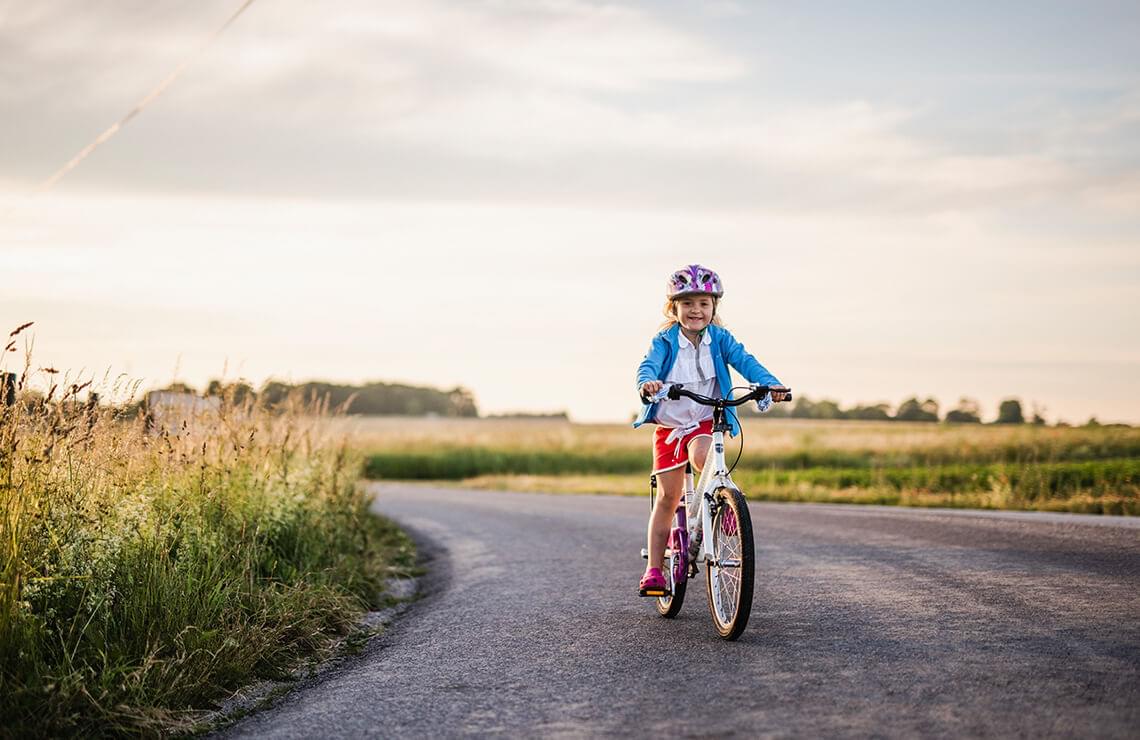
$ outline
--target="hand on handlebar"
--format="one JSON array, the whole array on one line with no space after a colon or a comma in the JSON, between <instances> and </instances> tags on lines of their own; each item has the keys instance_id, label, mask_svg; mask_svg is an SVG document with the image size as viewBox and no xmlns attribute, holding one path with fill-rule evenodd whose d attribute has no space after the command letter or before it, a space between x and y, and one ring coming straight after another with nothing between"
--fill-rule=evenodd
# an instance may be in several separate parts
<instances>
[{"instance_id":1,"label":"hand on handlebar","mask_svg":"<svg viewBox=\"0 0 1140 740\"><path fill-rule=\"evenodd\" d=\"M786 400L789 394L785 391L789 390L784 386L779 385L775 386L770 386L771 396L773 402L781 402Z\"/></svg>"},{"instance_id":2,"label":"hand on handlebar","mask_svg":"<svg viewBox=\"0 0 1140 740\"><path fill-rule=\"evenodd\" d=\"M658 395L664 386L663 382L659 380L651 380L642 384L640 388L640 394L642 398L650 401L661 400L653 397Z\"/></svg>"}]
</instances>

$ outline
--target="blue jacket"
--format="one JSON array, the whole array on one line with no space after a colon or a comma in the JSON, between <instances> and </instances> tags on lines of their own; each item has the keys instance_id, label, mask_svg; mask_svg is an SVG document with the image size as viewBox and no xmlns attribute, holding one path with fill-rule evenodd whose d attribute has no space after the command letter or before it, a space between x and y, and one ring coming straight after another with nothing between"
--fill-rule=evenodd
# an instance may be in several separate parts
<instances>
[{"instance_id":1,"label":"blue jacket","mask_svg":"<svg viewBox=\"0 0 1140 740\"><path fill-rule=\"evenodd\" d=\"M749 383L767 385L780 385L779 380L760 364L728 330L716 325L709 325L711 355L713 360L718 388L722 397L728 397L732 386L728 366L734 367ZM650 347L637 372L637 388L647 381L656 380L665 381L679 353L679 342L680 324L674 324L653 337ZM643 401L643 409L633 424L635 428L647 422L654 422L659 403L647 403ZM727 416L731 435L735 436L740 429L734 409L727 409Z\"/></svg>"}]
</instances>

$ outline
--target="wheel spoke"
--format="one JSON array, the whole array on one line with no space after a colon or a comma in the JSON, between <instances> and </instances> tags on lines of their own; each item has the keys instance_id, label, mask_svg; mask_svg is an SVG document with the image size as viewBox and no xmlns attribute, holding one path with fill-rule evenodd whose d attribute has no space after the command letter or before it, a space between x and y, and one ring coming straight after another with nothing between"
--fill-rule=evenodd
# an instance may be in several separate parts
<instances>
[{"instance_id":1,"label":"wheel spoke","mask_svg":"<svg viewBox=\"0 0 1140 740\"><path fill-rule=\"evenodd\" d=\"M709 569L709 576L715 579L712 593L717 620L723 624L728 624L734 619L739 601L741 580L738 568L731 567L721 567L719 563L730 561L741 562L741 544L735 511L729 506L725 505L718 512L717 521L714 525L713 559L719 564Z\"/></svg>"},{"instance_id":2,"label":"wheel spoke","mask_svg":"<svg viewBox=\"0 0 1140 740\"><path fill-rule=\"evenodd\" d=\"M754 571L754 552L752 523L743 494L734 489L723 489L717 500L716 512L712 518L712 541L708 543L707 594L714 622L721 637L732 640L739 636L747 623L752 604Z\"/></svg>"}]
</instances>

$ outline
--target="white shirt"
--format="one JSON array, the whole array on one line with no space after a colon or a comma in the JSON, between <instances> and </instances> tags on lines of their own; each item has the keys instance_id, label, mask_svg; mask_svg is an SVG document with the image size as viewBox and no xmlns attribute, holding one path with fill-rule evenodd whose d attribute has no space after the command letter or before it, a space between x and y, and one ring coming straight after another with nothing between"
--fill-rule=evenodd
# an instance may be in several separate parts
<instances>
[{"instance_id":1,"label":"white shirt","mask_svg":"<svg viewBox=\"0 0 1140 740\"><path fill-rule=\"evenodd\" d=\"M711 354L711 334L706 330L700 342L698 367L698 348L693 345L682 332L678 332L679 353L665 381L665 386L681 383L685 389L701 395L716 397L716 383L715 370ZM687 398L675 400L665 400L659 403L656 415L657 425L674 428L691 427L713 416L713 407L701 405Z\"/></svg>"}]
</instances>

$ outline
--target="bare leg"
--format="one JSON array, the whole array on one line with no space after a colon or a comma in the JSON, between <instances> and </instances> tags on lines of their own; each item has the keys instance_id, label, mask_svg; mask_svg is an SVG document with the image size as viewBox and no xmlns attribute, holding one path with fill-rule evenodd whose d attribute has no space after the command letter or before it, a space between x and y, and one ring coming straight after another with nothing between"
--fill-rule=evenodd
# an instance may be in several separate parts
<instances>
[{"instance_id":1,"label":"bare leg","mask_svg":"<svg viewBox=\"0 0 1140 740\"><path fill-rule=\"evenodd\" d=\"M684 466L657 474L659 487L657 496L648 525L648 539L649 567L663 570L664 549L672 523L674 514L682 496L685 471Z\"/></svg>"},{"instance_id":2,"label":"bare leg","mask_svg":"<svg viewBox=\"0 0 1140 740\"><path fill-rule=\"evenodd\" d=\"M711 437L706 437L702 436L692 440L688 446L688 451L690 462L694 470L695 477L699 477L705 463L712 440Z\"/></svg>"},{"instance_id":3,"label":"bare leg","mask_svg":"<svg viewBox=\"0 0 1140 740\"><path fill-rule=\"evenodd\" d=\"M649 567L663 569L664 565L664 551L675 512L680 502L684 487L685 467L681 467L657 474L659 487L657 496L648 525L648 541ZM699 437L691 442L688 447L691 463L697 475L705 461L711 441L709 437Z\"/></svg>"}]
</instances>

